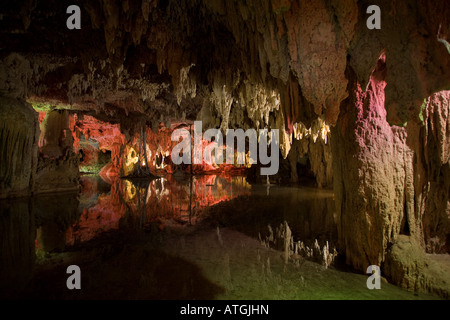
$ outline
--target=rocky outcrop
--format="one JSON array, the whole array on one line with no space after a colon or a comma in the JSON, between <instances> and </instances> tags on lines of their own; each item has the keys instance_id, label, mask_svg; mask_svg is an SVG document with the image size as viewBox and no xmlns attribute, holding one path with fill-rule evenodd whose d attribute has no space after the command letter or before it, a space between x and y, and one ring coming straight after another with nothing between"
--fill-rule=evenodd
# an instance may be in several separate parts
<instances>
[{"instance_id":1,"label":"rocky outcrop","mask_svg":"<svg viewBox=\"0 0 450 320\"><path fill-rule=\"evenodd\" d=\"M35 191L36 194L41 193L58 192L79 191L79 179L80 175L79 168L79 156L71 151L67 151L65 154L57 159L52 159L43 157L39 157L36 176Z\"/></svg>"},{"instance_id":2,"label":"rocky outcrop","mask_svg":"<svg viewBox=\"0 0 450 320\"><path fill-rule=\"evenodd\" d=\"M34 187L37 162L37 136L39 131L37 114L28 103L22 102L18 100L0 96L0 148L1 152L0 171L0 198L23 196L29 195Z\"/></svg>"},{"instance_id":3,"label":"rocky outcrop","mask_svg":"<svg viewBox=\"0 0 450 320\"><path fill-rule=\"evenodd\" d=\"M62 156L67 149L71 149L73 146L73 140L72 133L69 128L69 114L67 110L54 110L47 113L43 121L40 125L39 150L42 155L48 158L58 158Z\"/></svg>"},{"instance_id":4,"label":"rocky outcrop","mask_svg":"<svg viewBox=\"0 0 450 320\"><path fill-rule=\"evenodd\" d=\"M34 193L62 192L69 191L77 191L79 188L79 156L74 153L73 146L74 141L71 130L69 128L69 114L67 110L53 110L48 113L41 124L41 132L39 140L39 146L40 150L36 174L36 182L34 188Z\"/></svg>"},{"instance_id":5,"label":"rocky outcrop","mask_svg":"<svg viewBox=\"0 0 450 320\"><path fill-rule=\"evenodd\" d=\"M425 101L421 115L422 123L411 122L405 127L390 126L386 119L384 92L388 70L385 61L386 57L382 54L365 91L355 81L350 89L354 92L341 107L340 121L332 131L333 165L338 221L339 240L341 249L346 255L347 263L360 270L372 264L383 265L386 272L395 283L404 285L403 273L415 279L405 285L408 289L419 290L439 290L428 277L434 277L434 271L421 273L427 264L421 262L426 250L430 252L445 252L449 221L448 208L449 190L446 176L448 172L448 120L448 92L437 93ZM398 250L395 244L403 241L401 236L408 236L412 249L404 250L401 244ZM421 254L410 256L408 250ZM352 71L348 70L348 76L352 77ZM425 280L416 280L425 276Z\"/></svg>"},{"instance_id":6,"label":"rocky outcrop","mask_svg":"<svg viewBox=\"0 0 450 320\"><path fill-rule=\"evenodd\" d=\"M410 199L410 211L415 213L414 216L408 217L408 224L414 224L414 220L419 220L419 226L423 231L421 242L429 253L450 253L450 164L449 160L450 150L450 91L442 91L433 95L424 101L418 121L409 122L407 128L408 136L407 143L414 152L414 199Z\"/></svg>"},{"instance_id":7,"label":"rocky outcrop","mask_svg":"<svg viewBox=\"0 0 450 320\"><path fill-rule=\"evenodd\" d=\"M413 197L408 192L412 179L412 153L406 146L406 133L404 128L392 127L387 123L384 94L386 71L385 56L383 55L378 62L365 92L355 80L349 88L351 95L341 107L340 119L336 127L332 129L332 136L334 183L340 247L345 252L347 263L362 271L370 265L380 265L385 259L385 252L391 240L401 232L401 225L404 214L406 199ZM352 75L350 69L348 74L351 79Z\"/></svg>"},{"instance_id":8,"label":"rocky outcrop","mask_svg":"<svg viewBox=\"0 0 450 320\"><path fill-rule=\"evenodd\" d=\"M395 241L388 251L384 271L389 280L408 290L423 292L432 292L448 299L450 298L450 281L448 277L448 268L443 267L443 263L438 263L429 256L425 254L420 244L412 238L401 234Z\"/></svg>"}]
</instances>

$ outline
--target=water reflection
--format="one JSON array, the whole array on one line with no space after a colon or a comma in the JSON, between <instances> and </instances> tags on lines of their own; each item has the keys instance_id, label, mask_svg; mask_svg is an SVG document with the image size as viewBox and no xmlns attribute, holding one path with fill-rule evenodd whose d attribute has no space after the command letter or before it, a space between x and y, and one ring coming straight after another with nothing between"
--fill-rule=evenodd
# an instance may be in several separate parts
<instances>
[{"instance_id":1,"label":"water reflection","mask_svg":"<svg viewBox=\"0 0 450 320\"><path fill-rule=\"evenodd\" d=\"M287 220L295 241L319 240L321 244L336 239L333 192L297 187L271 186L269 196L265 185L249 185L242 176L173 176L147 181L116 180L107 182L96 176L83 176L80 185L81 193L40 196L34 198L0 201L0 298L98 299L259 299L362 298L416 298L384 283L383 290L366 290L366 276L340 272L303 259L301 264L285 261L279 251L269 249L258 240L258 236L266 238L270 224L275 234L278 226ZM66 267L72 264L79 265L83 271L82 290L75 292L64 287L67 279ZM279 243L273 242L275 249Z\"/></svg>"},{"instance_id":2,"label":"water reflection","mask_svg":"<svg viewBox=\"0 0 450 320\"><path fill-rule=\"evenodd\" d=\"M168 226L173 227L194 225L203 218L207 208L209 218L216 219L215 223L231 227L255 237L260 233L264 234L269 224L276 226L286 220L293 229L295 237L299 240L314 239L333 240L335 236L335 226L332 194L317 190L293 188L274 187L269 196L266 195L264 186L251 186L243 176L168 176L149 181L135 181L118 179L105 181L99 176L87 175L82 177L80 182L81 192L76 194L43 195L29 199L5 200L1 202L2 214L2 254L28 253L29 257L22 257L24 261L34 261L33 255L35 251L38 258L43 257L45 252L62 251L69 247L94 239L104 233L126 227L132 229L148 229L155 226L162 230ZM6 268L2 274L7 274L12 268L5 263L11 260L4 257L0 266ZM25 250L24 242L33 244L32 250ZM20 243L19 250L13 248Z\"/></svg>"},{"instance_id":3,"label":"water reflection","mask_svg":"<svg viewBox=\"0 0 450 320\"><path fill-rule=\"evenodd\" d=\"M113 181L109 188L105 184L98 176L84 176L81 180L82 189L80 199L79 211L80 215L79 219L67 229L65 239L66 245L72 245L90 240L104 232L119 229L122 223L132 227L145 229L156 223L161 230L168 226L193 225L200 219L203 209L224 201L228 201L240 195L250 194L250 186L242 176L191 176L179 177L171 176L158 178L152 181L142 180L135 181L117 179Z\"/></svg>"},{"instance_id":4,"label":"water reflection","mask_svg":"<svg viewBox=\"0 0 450 320\"><path fill-rule=\"evenodd\" d=\"M317 240L323 246L327 241L334 247L337 241L337 232L334 195L332 191L303 187L271 186L269 195L267 195L267 187L262 185L254 185L250 196L240 197L231 201L222 203L210 209L208 213L208 218L214 220L217 224L230 227L254 238L268 238L271 228L273 231L286 221L291 229L294 241L301 241L310 246ZM282 247L275 245L275 249L282 249Z\"/></svg>"},{"instance_id":5,"label":"water reflection","mask_svg":"<svg viewBox=\"0 0 450 320\"><path fill-rule=\"evenodd\" d=\"M106 181L98 176L87 175L81 177L80 185L81 193L41 195L31 198L0 200L0 297L12 297L31 279L36 262L47 260L49 252L61 252L96 238L106 233L125 227L129 229L145 229L156 225L160 230L168 227L195 225L201 218L203 209L221 202L230 200L241 195L249 194L251 187L242 176L171 176L150 181L134 181L117 179L112 181Z\"/></svg>"},{"instance_id":6,"label":"water reflection","mask_svg":"<svg viewBox=\"0 0 450 320\"><path fill-rule=\"evenodd\" d=\"M5 297L18 292L30 280L35 262L34 246L35 234L35 223L34 218L30 211L31 204L27 202L13 202L4 200L0 202L1 213L0 218L0 297Z\"/></svg>"}]
</instances>

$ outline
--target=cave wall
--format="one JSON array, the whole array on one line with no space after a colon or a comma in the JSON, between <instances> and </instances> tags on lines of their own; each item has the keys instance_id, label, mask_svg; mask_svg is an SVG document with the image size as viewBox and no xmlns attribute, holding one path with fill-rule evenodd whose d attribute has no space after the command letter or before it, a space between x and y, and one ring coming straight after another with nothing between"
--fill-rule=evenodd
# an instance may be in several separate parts
<instances>
[{"instance_id":1,"label":"cave wall","mask_svg":"<svg viewBox=\"0 0 450 320\"><path fill-rule=\"evenodd\" d=\"M4 32L0 35L9 48L0 56L0 91L4 97L26 100L36 106L50 105L76 112L90 113L120 125L120 130L132 132L138 118L143 116L156 133L161 122L168 128L171 120L204 120L211 128L276 128L281 130L281 155L294 167L301 154L307 153L319 185L329 185L332 171L339 223L339 238L349 264L362 271L370 264L383 264L389 247L400 235L409 237L424 250L444 253L447 249L448 203L448 99L446 93L434 94L450 89L450 5L448 1L333 0L329 1L285 0L173 0L147 2L79 1L83 11L83 29L79 32L66 32L64 15L44 16L40 12L64 12L68 3L59 0L52 8L40 2L33 9L19 1L7 1L0 23ZM26 179L33 181L33 170L23 176L2 163L2 175L12 181L2 179L4 194L24 193ZM329 144L294 141L293 136L313 128L318 118L332 127ZM381 30L368 30L366 9L374 3L381 8ZM29 149L33 135L31 125L14 133ZM4 137L1 142L4 149L16 144ZM32 157L23 160L26 168L36 165ZM2 127L9 126L8 116L2 112ZM115 145L116 154L124 151L124 145ZM20 158L20 153L13 151L11 157ZM32 125L31 113L26 121Z\"/></svg>"},{"instance_id":2,"label":"cave wall","mask_svg":"<svg viewBox=\"0 0 450 320\"><path fill-rule=\"evenodd\" d=\"M362 89L351 69L347 71L350 79L356 80L348 86L353 93L342 105L340 120L332 132L333 166L339 241L341 250L345 253L347 263L357 269L362 271L370 265L381 265L389 278L396 283L412 290L435 290L438 283L433 277L445 277L445 273L431 263L435 269L431 277L428 272L425 252L434 253L448 253L449 216L448 153L448 110L449 106L448 91L439 92L424 101L420 122L409 121L404 127L392 126L387 122L385 103L386 76L388 71L384 53L373 72L366 90ZM404 280L407 274L408 281Z\"/></svg>"},{"instance_id":3,"label":"cave wall","mask_svg":"<svg viewBox=\"0 0 450 320\"><path fill-rule=\"evenodd\" d=\"M68 127L68 112L63 110L47 113L39 128L39 121L38 114L30 104L12 98L0 97L1 119L1 133L0 144L2 152L0 188L0 198L22 197L45 192L74 191L78 190L78 182L79 176L78 165L79 161L78 157L73 151L72 145L73 141L71 133Z\"/></svg>"},{"instance_id":4,"label":"cave wall","mask_svg":"<svg viewBox=\"0 0 450 320\"><path fill-rule=\"evenodd\" d=\"M416 216L409 218L413 224L414 219L419 219L422 225L426 251L430 253L450 253L450 165L449 161L450 149L450 91L441 91L431 96L424 101L419 121L409 121L407 128L408 136L407 141L408 145L414 152L414 174L413 178L414 192L414 199L409 200Z\"/></svg>"},{"instance_id":5,"label":"cave wall","mask_svg":"<svg viewBox=\"0 0 450 320\"><path fill-rule=\"evenodd\" d=\"M79 155L74 153L73 146L73 138L72 133L69 127L69 112L66 110L54 110L47 113L45 118L40 126L39 149L40 149L36 171L36 179L33 192L36 193L61 192L72 191L78 191L79 187Z\"/></svg>"},{"instance_id":6,"label":"cave wall","mask_svg":"<svg viewBox=\"0 0 450 320\"><path fill-rule=\"evenodd\" d=\"M39 148L42 155L49 158L60 158L67 150L72 148L73 144L73 139L69 127L69 114L67 110L54 110L47 113L44 119L40 125Z\"/></svg>"},{"instance_id":7,"label":"cave wall","mask_svg":"<svg viewBox=\"0 0 450 320\"><path fill-rule=\"evenodd\" d=\"M444 1L432 5L427 1L415 1L408 4L389 1L337 1L271 0L255 1L195 0L173 0L169 1L108 2L82 0L83 29L72 33L55 26L65 25L64 15L45 20L38 11L64 12L66 2L60 1L52 9L43 3L25 10L26 3L10 1L5 8L5 32L2 36L11 47L0 59L1 90L11 96L26 98L35 105L51 104L60 108L95 113L121 124L123 130L136 124L130 114L145 115L155 132L162 121L168 128L171 120L201 118L211 127L228 128L270 127L280 129L282 155L285 159L289 152L293 127L301 121L309 128L318 116L332 126L338 121L341 102L348 97L346 67L351 67L362 86L366 84L381 52L385 50L391 58L387 60L389 70L386 92L388 123L399 125L418 115L422 101L434 92L448 86L450 62L447 48L449 5ZM382 10L382 30L367 30L367 6L377 4ZM18 35L6 23L25 31ZM44 41L37 41L37 34L45 34ZM323 177L323 170L316 166L316 172ZM29 47L36 48L32 54L28 54ZM275 122L269 121L272 114Z\"/></svg>"},{"instance_id":8,"label":"cave wall","mask_svg":"<svg viewBox=\"0 0 450 320\"><path fill-rule=\"evenodd\" d=\"M39 131L38 115L29 104L19 100L0 96L0 148L1 152L0 171L0 198L24 196L30 194L34 187L36 176L36 169L38 160L38 146L37 139Z\"/></svg>"},{"instance_id":9,"label":"cave wall","mask_svg":"<svg viewBox=\"0 0 450 320\"><path fill-rule=\"evenodd\" d=\"M69 128L72 132L72 136L74 140L73 145L74 151L80 155L80 164L84 170L96 172L103 171L108 176L120 176L121 160L123 155L121 150L126 141L126 133L122 132L120 124L103 121L91 115L87 115L82 113L78 114L76 113L69 116ZM106 161L109 162L108 168L103 169L102 166L107 165ZM106 154L108 150L110 153L110 160ZM98 159L101 159L101 164L98 163Z\"/></svg>"},{"instance_id":10,"label":"cave wall","mask_svg":"<svg viewBox=\"0 0 450 320\"><path fill-rule=\"evenodd\" d=\"M385 252L390 242L400 233L406 198L412 199L412 194L408 192L412 185L412 173L411 169L413 153L406 147L406 133L404 128L390 126L386 120L385 99L384 95L386 71L385 57L383 55L374 71L366 91L364 91L355 79L348 89L354 93L341 106L340 120L332 132L333 163L335 175L334 182L339 238L341 249L345 252L347 263L362 271L370 265L380 265L385 259ZM411 233L415 232L414 225L411 225ZM354 76L349 69L349 77Z\"/></svg>"},{"instance_id":11,"label":"cave wall","mask_svg":"<svg viewBox=\"0 0 450 320\"><path fill-rule=\"evenodd\" d=\"M291 146L288 158L290 164L291 174L291 182L298 182L300 175L304 175L311 172L316 182L317 187L322 188L333 188L333 160L332 149L329 142L332 139L329 126L320 118L312 122L311 128L307 128L303 123L298 123L293 126L293 133L291 139ZM299 163L302 168L302 172L298 172Z\"/></svg>"},{"instance_id":12,"label":"cave wall","mask_svg":"<svg viewBox=\"0 0 450 320\"><path fill-rule=\"evenodd\" d=\"M1 22L6 31L1 35L10 48L2 57L0 65L1 89L16 97L26 97L35 104L48 103L62 107L88 111L93 109L116 119L131 113L146 114L155 127L160 123L187 117L193 120L204 105L209 105L217 117L219 127L228 128L234 108L246 113L254 127L265 126L270 112L282 114L287 132L292 132L292 126L300 121L308 125L320 115L331 126L338 120L340 103L348 96L346 71L347 65L351 66L360 84L365 85L382 50L388 52L389 84L386 90L388 121L398 125L417 115L422 101L436 91L442 90L449 85L450 60L447 47L450 9L447 1L435 3L419 0L406 3L385 0L369 1L346 1L264 0L256 2L248 0L173 0L127 2L80 1L83 17L83 29L72 33L58 26L65 26L65 15L57 15L47 19L38 12L65 12L68 2L62 1L51 7L44 3L28 8L26 2L8 1L4 9L5 19ZM382 9L382 30L368 30L366 9L374 3ZM38 34L44 34L43 40L39 40Z\"/></svg>"},{"instance_id":13,"label":"cave wall","mask_svg":"<svg viewBox=\"0 0 450 320\"><path fill-rule=\"evenodd\" d=\"M34 191L35 194L41 193L62 192L75 192L79 190L79 179L80 175L79 170L79 156L71 151L64 154L64 155L57 159L52 159L43 157L39 157L36 176L36 181Z\"/></svg>"}]
</instances>

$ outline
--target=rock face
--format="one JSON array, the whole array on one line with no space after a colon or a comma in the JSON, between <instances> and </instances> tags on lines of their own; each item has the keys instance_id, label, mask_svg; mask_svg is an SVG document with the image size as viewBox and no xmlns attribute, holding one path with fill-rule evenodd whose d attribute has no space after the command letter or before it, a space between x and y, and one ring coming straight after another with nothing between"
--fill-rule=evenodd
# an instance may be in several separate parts
<instances>
[{"instance_id":1,"label":"rock face","mask_svg":"<svg viewBox=\"0 0 450 320\"><path fill-rule=\"evenodd\" d=\"M424 270L413 263L414 257L408 257L410 262L398 260L408 256L408 253L392 254L386 259L387 249L402 235L410 237L412 250L424 256L426 248L429 252L448 253L449 194L448 179L448 123L448 92L437 93L423 103L422 124L411 122L404 128L389 125L386 119L384 92L387 69L385 61L386 57L382 55L379 60L365 92L356 81L350 89L355 93L341 107L340 123L332 130L333 163L335 189L337 205L339 239L341 248L345 252L347 263L360 270L372 264L385 266L385 270L394 282L403 285L402 274L406 273L416 280L404 286L410 289L418 290L437 289L428 279L419 281L419 277L429 277L431 273L419 274ZM347 73L352 77L351 70Z\"/></svg>"},{"instance_id":2,"label":"rock face","mask_svg":"<svg viewBox=\"0 0 450 320\"><path fill-rule=\"evenodd\" d=\"M1 152L0 173L0 198L23 196L30 194L34 187L37 162L37 134L39 131L37 114L29 104L13 99L0 96L0 148Z\"/></svg>"},{"instance_id":3,"label":"rock face","mask_svg":"<svg viewBox=\"0 0 450 320\"><path fill-rule=\"evenodd\" d=\"M78 191L79 187L79 179L80 175L79 170L79 156L71 152L68 152L64 155L57 159L52 159L40 157L39 159L36 176L35 193L63 192L72 191Z\"/></svg>"},{"instance_id":4,"label":"rock face","mask_svg":"<svg viewBox=\"0 0 450 320\"><path fill-rule=\"evenodd\" d=\"M39 139L39 143L40 153L49 158L59 158L64 154L66 150L72 148L73 144L72 134L69 128L69 113L65 110L55 110L47 113L43 121L40 125L41 133Z\"/></svg>"},{"instance_id":5,"label":"rock face","mask_svg":"<svg viewBox=\"0 0 450 320\"><path fill-rule=\"evenodd\" d=\"M0 141L3 159L1 163L0 198L29 196L34 193L66 191L78 190L78 180L79 176L78 165L78 156L73 153L72 148L73 141L68 126L68 111L56 111L49 113L41 124L42 132L39 128L38 114L29 104L10 98L0 97L0 103L2 122L1 137Z\"/></svg>"},{"instance_id":6,"label":"rock face","mask_svg":"<svg viewBox=\"0 0 450 320\"><path fill-rule=\"evenodd\" d=\"M390 124L401 125L418 116L423 100L440 90L448 90L450 78L450 53L448 46L450 27L450 6L448 1L431 2L423 0L403 2L384 0L382 1L358 1L358 19L365 21L356 26L355 36L352 40L348 52L349 64L355 72L359 83L365 87L378 58L382 52L386 52L387 58L386 63L388 72L386 80L388 84L385 93L387 119ZM368 30L365 23L367 18L366 9L375 3L381 10L381 30Z\"/></svg>"},{"instance_id":7,"label":"rock face","mask_svg":"<svg viewBox=\"0 0 450 320\"><path fill-rule=\"evenodd\" d=\"M448 276L448 271L422 251L420 244L410 237L402 235L397 238L387 253L385 272L386 276L393 282L406 289L413 291L430 291L448 299L450 298L450 284Z\"/></svg>"},{"instance_id":8,"label":"rock face","mask_svg":"<svg viewBox=\"0 0 450 320\"><path fill-rule=\"evenodd\" d=\"M433 95L424 101L419 121L408 123L407 129L408 135L407 143L414 152L414 202L410 201L410 209L414 209L415 217L409 220L420 219L421 223L420 227L423 231L423 239L427 253L450 253L450 164L449 160L450 152L450 91L442 91Z\"/></svg>"},{"instance_id":9,"label":"rock face","mask_svg":"<svg viewBox=\"0 0 450 320\"><path fill-rule=\"evenodd\" d=\"M332 141L334 168L334 178L337 208L339 237L341 248L345 251L347 262L361 271L369 265L381 265L385 258L385 252L391 240L402 231L402 222L407 199L412 199L407 189L411 187L412 179L411 165L413 154L406 146L406 133L404 128L392 127L387 123L384 94L386 71L385 56L381 56L365 92L355 80L348 89L354 92L349 99L342 104L339 124L332 130ZM410 225L410 232L415 232L414 225ZM348 77L352 77L350 69Z\"/></svg>"},{"instance_id":10,"label":"rock face","mask_svg":"<svg viewBox=\"0 0 450 320\"><path fill-rule=\"evenodd\" d=\"M47 113L46 117L41 124L41 132L39 140L39 144L40 152L36 175L36 182L34 191L36 193L71 191L77 191L79 187L79 156L73 152L73 138L71 130L69 128L69 114L67 110L54 110Z\"/></svg>"}]
</instances>

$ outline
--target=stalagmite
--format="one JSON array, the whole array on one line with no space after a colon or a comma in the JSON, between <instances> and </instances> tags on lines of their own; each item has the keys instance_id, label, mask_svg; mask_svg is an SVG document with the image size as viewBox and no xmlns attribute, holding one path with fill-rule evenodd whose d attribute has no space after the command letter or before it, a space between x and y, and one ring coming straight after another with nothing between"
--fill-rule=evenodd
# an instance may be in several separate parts
<instances>
[{"instance_id":1,"label":"stalagmite","mask_svg":"<svg viewBox=\"0 0 450 320\"><path fill-rule=\"evenodd\" d=\"M450 6L448 0L377 1L381 17L381 28L367 28L369 0L262 0L258 1L224 0L105 1L93 0L79 2L82 17L81 29L67 30L66 2L54 0L51 5L42 1L10 1L0 8L1 33L0 84L0 198L35 197L43 193L79 192L84 174L96 173L115 190L123 190L126 204L145 208L153 197L161 201L167 198L172 177L189 180L189 203L185 208L190 220L199 207L212 206L225 199L233 199L233 190L223 190L220 201L204 191L202 201L193 197L195 186L202 180L206 191L215 183L207 179L193 180L200 175L246 176L246 183L262 184L263 201L272 201L289 187L303 194L302 186L323 188L335 201L336 216L314 220L325 229L336 223L337 250L346 264L363 274L369 265L379 265L389 281L414 291L432 291L447 298L449 293L438 285L445 279L427 259L427 254L450 254L450 170L449 166L450 122ZM196 120L204 123L201 134L210 129L272 132L268 140L278 142L271 156L277 170L270 177L260 173L268 166L257 159L253 163L254 149L249 146L230 155L230 159L247 159L238 165L231 163L220 164L216 156L226 149L214 138L196 140L191 131ZM330 267L335 256L333 238L311 236L309 227L296 221L296 225L269 228L267 237L260 236L264 245L282 250L286 271L294 253ZM184 130L180 139L203 150L215 145L214 156L196 163L174 163L171 152L180 142L170 139L176 130ZM126 177L152 177L165 177L146 189L119 179ZM294 227L310 236L310 241L293 242ZM263 257L265 271L275 270L275 262ZM269 150L258 135L258 155ZM321 203L317 208L330 211L331 204ZM84 208L83 218L88 222L91 210ZM179 155L192 158L192 154L180 148ZM121 200L116 198L112 211L119 210ZM428 264L432 272L419 275Z\"/></svg>"}]
</instances>

